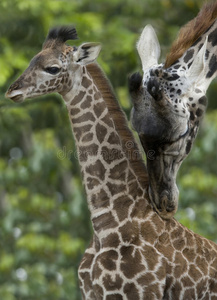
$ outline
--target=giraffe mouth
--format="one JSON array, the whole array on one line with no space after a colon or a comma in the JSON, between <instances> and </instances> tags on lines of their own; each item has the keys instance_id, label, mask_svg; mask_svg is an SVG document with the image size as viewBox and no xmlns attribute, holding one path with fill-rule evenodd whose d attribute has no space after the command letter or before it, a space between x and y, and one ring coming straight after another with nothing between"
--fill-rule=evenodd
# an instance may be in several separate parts
<instances>
[{"instance_id":1,"label":"giraffe mouth","mask_svg":"<svg viewBox=\"0 0 217 300\"><path fill-rule=\"evenodd\" d=\"M21 95L16 95L18 96L14 96L10 98L12 101L17 102L22 102L23 100L23 96Z\"/></svg>"},{"instance_id":2,"label":"giraffe mouth","mask_svg":"<svg viewBox=\"0 0 217 300\"><path fill-rule=\"evenodd\" d=\"M24 93L14 92L7 92L6 95L6 97L17 103L23 102L24 99L23 94Z\"/></svg>"}]
</instances>

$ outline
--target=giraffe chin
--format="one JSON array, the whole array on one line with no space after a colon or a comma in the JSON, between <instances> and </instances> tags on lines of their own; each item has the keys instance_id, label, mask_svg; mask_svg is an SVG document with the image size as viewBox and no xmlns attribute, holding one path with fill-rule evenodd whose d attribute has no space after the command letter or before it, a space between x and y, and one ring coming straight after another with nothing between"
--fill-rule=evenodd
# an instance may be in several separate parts
<instances>
[{"instance_id":1,"label":"giraffe chin","mask_svg":"<svg viewBox=\"0 0 217 300\"><path fill-rule=\"evenodd\" d=\"M15 102L17 103L21 103L25 100L24 99L22 96L16 95L18 96L15 96L11 98L10 99Z\"/></svg>"},{"instance_id":2,"label":"giraffe chin","mask_svg":"<svg viewBox=\"0 0 217 300\"><path fill-rule=\"evenodd\" d=\"M6 93L6 98L8 98L17 103L22 103L25 99L24 95L22 94L24 93L15 93L11 92L13 93Z\"/></svg>"},{"instance_id":3,"label":"giraffe chin","mask_svg":"<svg viewBox=\"0 0 217 300\"><path fill-rule=\"evenodd\" d=\"M152 205L158 214L164 219L172 219L175 214L177 210L178 206L178 194L175 196L174 196L172 200L168 198L170 198L170 194L169 192L165 190L161 193L160 197L157 202L155 198L154 200L153 194L151 190L151 187L149 185L149 196ZM156 202L160 203L157 206Z\"/></svg>"}]
</instances>

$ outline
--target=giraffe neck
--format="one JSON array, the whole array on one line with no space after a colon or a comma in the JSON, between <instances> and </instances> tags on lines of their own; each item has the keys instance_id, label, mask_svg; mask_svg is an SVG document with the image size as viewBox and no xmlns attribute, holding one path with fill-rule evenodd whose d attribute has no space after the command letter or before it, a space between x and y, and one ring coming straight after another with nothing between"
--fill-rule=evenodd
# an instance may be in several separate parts
<instances>
[{"instance_id":1,"label":"giraffe neck","mask_svg":"<svg viewBox=\"0 0 217 300\"><path fill-rule=\"evenodd\" d=\"M131 209L138 197L143 195L147 186L146 170L134 139L130 131L127 126L126 120L101 69L96 64L92 64L79 70L81 78L65 96L63 96L66 101L71 122L73 133L75 137L78 155L89 208L91 213L91 217L95 233L99 238L106 235L110 231L119 226L121 222L126 222L130 217Z\"/></svg>"}]
</instances>

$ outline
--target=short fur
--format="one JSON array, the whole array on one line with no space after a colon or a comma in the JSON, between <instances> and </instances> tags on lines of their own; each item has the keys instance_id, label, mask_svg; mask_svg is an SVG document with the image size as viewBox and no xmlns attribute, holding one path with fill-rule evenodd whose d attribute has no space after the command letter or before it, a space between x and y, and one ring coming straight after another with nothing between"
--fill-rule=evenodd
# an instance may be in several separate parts
<instances>
[{"instance_id":1,"label":"short fur","mask_svg":"<svg viewBox=\"0 0 217 300\"><path fill-rule=\"evenodd\" d=\"M202 8L197 16L183 27L182 27L180 31L177 39L173 44L169 53L166 59L165 66L163 67L167 68L174 64L185 52L188 48L190 48L198 39L201 35L205 33L214 22L217 16L217 1L213 1L205 4Z\"/></svg>"},{"instance_id":2,"label":"short fur","mask_svg":"<svg viewBox=\"0 0 217 300\"><path fill-rule=\"evenodd\" d=\"M87 69L101 93L103 97L112 116L117 132L118 132L122 142L124 151L128 154L129 160L135 171L136 169L136 175L140 178L140 182L143 187L148 187L148 177L146 168L143 159L141 155L137 144L133 135L128 126L126 117L121 109L117 100L110 84L108 80L105 76L101 69L95 62L91 64L87 65Z\"/></svg>"}]
</instances>

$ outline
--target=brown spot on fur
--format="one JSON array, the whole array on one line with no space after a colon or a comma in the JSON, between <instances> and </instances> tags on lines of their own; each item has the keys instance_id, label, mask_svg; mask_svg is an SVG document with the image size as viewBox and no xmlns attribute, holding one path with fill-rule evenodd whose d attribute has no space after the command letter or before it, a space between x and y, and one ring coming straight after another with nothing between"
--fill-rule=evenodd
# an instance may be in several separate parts
<instances>
[{"instance_id":1,"label":"brown spot on fur","mask_svg":"<svg viewBox=\"0 0 217 300\"><path fill-rule=\"evenodd\" d=\"M39 86L39 90L46 89L46 86L42 84Z\"/></svg>"},{"instance_id":2,"label":"brown spot on fur","mask_svg":"<svg viewBox=\"0 0 217 300\"><path fill-rule=\"evenodd\" d=\"M182 287L179 281L175 281L175 282L172 287L171 290L172 293L171 294L172 298L171 296L171 299L180 299L180 295L182 290Z\"/></svg>"},{"instance_id":3,"label":"brown spot on fur","mask_svg":"<svg viewBox=\"0 0 217 300\"><path fill-rule=\"evenodd\" d=\"M124 293L125 293L127 298L129 299L138 300L140 299L138 291L136 287L133 283L127 283L126 285L125 283L124 289Z\"/></svg>"},{"instance_id":4,"label":"brown spot on fur","mask_svg":"<svg viewBox=\"0 0 217 300\"><path fill-rule=\"evenodd\" d=\"M92 85L91 79L90 81L87 77L83 77L82 82L83 83L81 83L84 88L88 88L91 84Z\"/></svg>"},{"instance_id":5,"label":"brown spot on fur","mask_svg":"<svg viewBox=\"0 0 217 300\"><path fill-rule=\"evenodd\" d=\"M107 113L101 120L108 126L111 127L113 127L113 124L111 119Z\"/></svg>"},{"instance_id":6,"label":"brown spot on fur","mask_svg":"<svg viewBox=\"0 0 217 300\"><path fill-rule=\"evenodd\" d=\"M174 240L180 237L183 233L183 228L179 226L177 227L172 231L171 235L171 239Z\"/></svg>"},{"instance_id":7,"label":"brown spot on fur","mask_svg":"<svg viewBox=\"0 0 217 300\"><path fill-rule=\"evenodd\" d=\"M194 286L194 282L192 280L189 276L184 276L186 277L182 277L181 281L184 287L189 287Z\"/></svg>"},{"instance_id":8,"label":"brown spot on fur","mask_svg":"<svg viewBox=\"0 0 217 300\"><path fill-rule=\"evenodd\" d=\"M74 133L77 140L79 141L81 137L82 137L84 133L89 132L93 125L89 124L91 125L86 125L78 127L74 127Z\"/></svg>"},{"instance_id":9,"label":"brown spot on fur","mask_svg":"<svg viewBox=\"0 0 217 300\"><path fill-rule=\"evenodd\" d=\"M160 299L162 298L162 294L160 290L159 289L159 284L157 283L153 283L155 284L152 284L146 288L147 290L146 294L147 293L149 296L150 294L150 298L149 299L151 300Z\"/></svg>"},{"instance_id":10,"label":"brown spot on fur","mask_svg":"<svg viewBox=\"0 0 217 300\"><path fill-rule=\"evenodd\" d=\"M180 31L177 39L173 44L171 48L170 52L167 56L165 64L165 68L169 67L181 57L187 49L189 49L208 28L212 25L215 20L217 16L217 2L212 2L208 3L205 3L205 4L200 11L196 18L195 18L188 23L183 27L182 27Z\"/></svg>"},{"instance_id":11,"label":"brown spot on fur","mask_svg":"<svg viewBox=\"0 0 217 300\"><path fill-rule=\"evenodd\" d=\"M88 189L92 190L94 188L100 184L100 181L94 178L88 177L87 180L87 185Z\"/></svg>"},{"instance_id":12,"label":"brown spot on fur","mask_svg":"<svg viewBox=\"0 0 217 300\"><path fill-rule=\"evenodd\" d=\"M82 142L86 143L84 142L89 142L93 140L93 133L87 133L87 134L83 136L82 141Z\"/></svg>"},{"instance_id":13,"label":"brown spot on fur","mask_svg":"<svg viewBox=\"0 0 217 300\"><path fill-rule=\"evenodd\" d=\"M117 233L112 233L110 234L103 239L102 242L104 248L109 247L116 248L120 245L120 241L119 237Z\"/></svg>"},{"instance_id":14,"label":"brown spot on fur","mask_svg":"<svg viewBox=\"0 0 217 300\"><path fill-rule=\"evenodd\" d=\"M111 144L119 144L120 142L118 135L114 132L112 132L109 137L108 139L108 143Z\"/></svg>"},{"instance_id":15,"label":"brown spot on fur","mask_svg":"<svg viewBox=\"0 0 217 300\"><path fill-rule=\"evenodd\" d=\"M71 105L75 106L76 105L82 100L85 94L85 93L86 92L80 91L78 95L74 97L75 98L71 101Z\"/></svg>"},{"instance_id":16,"label":"brown spot on fur","mask_svg":"<svg viewBox=\"0 0 217 300\"><path fill-rule=\"evenodd\" d=\"M56 79L53 79L49 81L49 86L54 86Z\"/></svg>"},{"instance_id":17,"label":"brown spot on fur","mask_svg":"<svg viewBox=\"0 0 217 300\"><path fill-rule=\"evenodd\" d=\"M185 248L182 253L183 253L183 254L186 258L188 261L192 261L194 259L195 255L196 254L194 249L186 248Z\"/></svg>"},{"instance_id":18,"label":"brown spot on fur","mask_svg":"<svg viewBox=\"0 0 217 300\"><path fill-rule=\"evenodd\" d=\"M101 103L97 103L99 104L94 105L94 111L98 119L100 117L106 108L105 103L103 102Z\"/></svg>"},{"instance_id":19,"label":"brown spot on fur","mask_svg":"<svg viewBox=\"0 0 217 300\"><path fill-rule=\"evenodd\" d=\"M211 289L212 293L216 293L217 295L217 287L216 280L215 279L211 279L210 284L210 291Z\"/></svg>"},{"instance_id":20,"label":"brown spot on fur","mask_svg":"<svg viewBox=\"0 0 217 300\"><path fill-rule=\"evenodd\" d=\"M189 289L185 290L183 297L183 299L195 299L195 292L194 288L190 287L192 288L187 288ZM200 299L206 300L207 299L203 297L203 298ZM194 283L191 284L194 286ZM209 299L208 297L207 300Z\"/></svg>"},{"instance_id":21,"label":"brown spot on fur","mask_svg":"<svg viewBox=\"0 0 217 300\"><path fill-rule=\"evenodd\" d=\"M154 243L158 237L158 235L154 227L150 221L146 221L146 222L141 223L141 233L143 240L144 240L152 244L154 244Z\"/></svg>"},{"instance_id":22,"label":"brown spot on fur","mask_svg":"<svg viewBox=\"0 0 217 300\"><path fill-rule=\"evenodd\" d=\"M106 127L98 123L96 126L96 135L99 142L100 143L102 143L104 140L107 133L107 129L105 128Z\"/></svg>"},{"instance_id":23,"label":"brown spot on fur","mask_svg":"<svg viewBox=\"0 0 217 300\"><path fill-rule=\"evenodd\" d=\"M92 205L96 208L104 208L109 206L110 202L109 196L107 194L102 188L99 192L92 195L91 200Z\"/></svg>"},{"instance_id":24,"label":"brown spot on fur","mask_svg":"<svg viewBox=\"0 0 217 300\"><path fill-rule=\"evenodd\" d=\"M124 157L124 153L123 155L122 151L115 149L111 149L107 147L103 146L105 147L102 147L102 151L101 153L103 157L103 158L106 162L106 163L110 164L116 160L119 160L123 158Z\"/></svg>"},{"instance_id":25,"label":"brown spot on fur","mask_svg":"<svg viewBox=\"0 0 217 300\"><path fill-rule=\"evenodd\" d=\"M107 212L109 213L104 213L104 214L99 216L92 219L93 223L94 230L98 232L99 232L103 229L104 230L112 228L119 226L118 225L113 216L111 212Z\"/></svg>"},{"instance_id":26,"label":"brown spot on fur","mask_svg":"<svg viewBox=\"0 0 217 300\"><path fill-rule=\"evenodd\" d=\"M96 284L97 285L93 285L93 289L95 293L99 298L100 299L101 298L102 300L103 296L104 292L103 294L103 288L100 286Z\"/></svg>"},{"instance_id":27,"label":"brown spot on fur","mask_svg":"<svg viewBox=\"0 0 217 300\"><path fill-rule=\"evenodd\" d=\"M85 113L79 117L75 118L73 118L73 124L86 122L89 121L94 122L95 120L95 118L92 113L88 112L86 113Z\"/></svg>"},{"instance_id":28,"label":"brown spot on fur","mask_svg":"<svg viewBox=\"0 0 217 300\"><path fill-rule=\"evenodd\" d=\"M90 157L88 156L96 156L98 153L98 148L99 148L97 144L90 144L92 145L84 146L80 147L79 157L80 161L88 161L86 160Z\"/></svg>"},{"instance_id":29,"label":"brown spot on fur","mask_svg":"<svg viewBox=\"0 0 217 300\"><path fill-rule=\"evenodd\" d=\"M126 177L126 170L128 165L126 160L125 160L121 162L111 169L110 170L109 178L116 180L118 180L125 181Z\"/></svg>"},{"instance_id":30,"label":"brown spot on fur","mask_svg":"<svg viewBox=\"0 0 217 300\"><path fill-rule=\"evenodd\" d=\"M175 266L173 274L174 274L175 278L180 278L180 276L186 272L187 272L187 264L185 258L184 260L182 256L178 251L176 254L175 263L174 261L175 265Z\"/></svg>"},{"instance_id":31,"label":"brown spot on fur","mask_svg":"<svg viewBox=\"0 0 217 300\"><path fill-rule=\"evenodd\" d=\"M122 196L113 201L115 202L114 203L113 208L115 210L120 221L122 221L129 216L128 215L130 205L132 205L133 201L127 196Z\"/></svg>"},{"instance_id":32,"label":"brown spot on fur","mask_svg":"<svg viewBox=\"0 0 217 300\"><path fill-rule=\"evenodd\" d=\"M192 263L189 268L189 269L188 273L191 278L192 278L194 282L198 281L203 275Z\"/></svg>"},{"instance_id":33,"label":"brown spot on fur","mask_svg":"<svg viewBox=\"0 0 217 300\"><path fill-rule=\"evenodd\" d=\"M100 92L98 92L94 94L94 98L96 101L100 99L101 97L101 96Z\"/></svg>"},{"instance_id":34,"label":"brown spot on fur","mask_svg":"<svg viewBox=\"0 0 217 300\"><path fill-rule=\"evenodd\" d=\"M202 254L201 256L197 256L196 260L196 264L201 271L203 272L203 276L209 275L208 274L208 272L207 263L204 257L203 256Z\"/></svg>"},{"instance_id":35,"label":"brown spot on fur","mask_svg":"<svg viewBox=\"0 0 217 300\"><path fill-rule=\"evenodd\" d=\"M93 164L92 164L87 167L86 168L86 172L92 176L94 177L98 177L100 180L104 180L105 178L105 174L106 170L104 166L100 160L98 160Z\"/></svg>"},{"instance_id":36,"label":"brown spot on fur","mask_svg":"<svg viewBox=\"0 0 217 300\"><path fill-rule=\"evenodd\" d=\"M122 295L118 294L111 294L113 295L108 295L106 296L106 300L123 300L123 299Z\"/></svg>"},{"instance_id":37,"label":"brown spot on fur","mask_svg":"<svg viewBox=\"0 0 217 300\"><path fill-rule=\"evenodd\" d=\"M76 108L72 108L71 110L70 108L70 113L72 116L78 114L80 111L80 109Z\"/></svg>"},{"instance_id":38,"label":"brown spot on fur","mask_svg":"<svg viewBox=\"0 0 217 300\"><path fill-rule=\"evenodd\" d=\"M90 277L90 273L88 272L83 272L79 274L83 281L84 283L85 281L84 288L85 292L87 293L92 287L92 281Z\"/></svg>"},{"instance_id":39,"label":"brown spot on fur","mask_svg":"<svg viewBox=\"0 0 217 300\"><path fill-rule=\"evenodd\" d=\"M126 185L122 184L116 184L108 182L107 184L107 188L108 187L110 191L112 196L117 195L115 194L123 193L126 189Z\"/></svg>"},{"instance_id":40,"label":"brown spot on fur","mask_svg":"<svg viewBox=\"0 0 217 300\"><path fill-rule=\"evenodd\" d=\"M163 262L161 267L155 272L155 274L159 280L159 281L164 279L166 276L166 267L165 269L166 261L165 263ZM163 260L164 262L164 259Z\"/></svg>"},{"instance_id":41,"label":"brown spot on fur","mask_svg":"<svg viewBox=\"0 0 217 300\"><path fill-rule=\"evenodd\" d=\"M130 194L134 197L141 197L143 194L143 192L141 188L140 189L138 183L135 179L135 181L131 182L128 187L129 191L129 195Z\"/></svg>"},{"instance_id":42,"label":"brown spot on fur","mask_svg":"<svg viewBox=\"0 0 217 300\"><path fill-rule=\"evenodd\" d=\"M145 217L144 213L148 212L147 211L146 203L145 203L144 199L139 199L136 203L132 211L131 216L132 218L136 217L138 218L145 219Z\"/></svg>"},{"instance_id":43,"label":"brown spot on fur","mask_svg":"<svg viewBox=\"0 0 217 300\"><path fill-rule=\"evenodd\" d=\"M144 271L144 266L142 263L142 258L140 252L133 246L122 246L120 250L121 256L122 254L120 268L124 275L128 278L132 278L137 274L142 271Z\"/></svg>"},{"instance_id":44,"label":"brown spot on fur","mask_svg":"<svg viewBox=\"0 0 217 300\"><path fill-rule=\"evenodd\" d=\"M103 279L103 283L105 287L106 290L109 291L115 290L118 289L120 290L122 286L123 282L123 279L118 275L116 275L114 281L111 276L112 275L107 275L109 274L105 275Z\"/></svg>"},{"instance_id":45,"label":"brown spot on fur","mask_svg":"<svg viewBox=\"0 0 217 300\"><path fill-rule=\"evenodd\" d=\"M83 102L82 102L80 106L82 108L80 109L90 108L92 103L92 97L91 96L87 96Z\"/></svg>"},{"instance_id":46,"label":"brown spot on fur","mask_svg":"<svg viewBox=\"0 0 217 300\"><path fill-rule=\"evenodd\" d=\"M145 245L143 248L142 252L146 260L146 262L148 265L148 270L151 271L149 270L154 270L154 269L156 265L159 261L158 260L158 256L157 252L155 248L148 245Z\"/></svg>"},{"instance_id":47,"label":"brown spot on fur","mask_svg":"<svg viewBox=\"0 0 217 300\"><path fill-rule=\"evenodd\" d=\"M93 259L94 259L94 255L93 254L85 253L85 255L82 260L80 264L80 268L85 269L85 268L89 268L92 263Z\"/></svg>"},{"instance_id":48,"label":"brown spot on fur","mask_svg":"<svg viewBox=\"0 0 217 300\"><path fill-rule=\"evenodd\" d=\"M136 244L139 243L138 236L139 238L139 227L137 222L135 221L131 221L133 222L128 221L127 223L119 228L119 231L122 236L123 241L126 243L132 243Z\"/></svg>"},{"instance_id":49,"label":"brown spot on fur","mask_svg":"<svg viewBox=\"0 0 217 300\"><path fill-rule=\"evenodd\" d=\"M100 264L104 268L107 270L112 271L116 270L116 265L118 257L118 253L114 250L107 250L109 251L104 252L98 256L97 261L96 259L96 264Z\"/></svg>"},{"instance_id":50,"label":"brown spot on fur","mask_svg":"<svg viewBox=\"0 0 217 300\"><path fill-rule=\"evenodd\" d=\"M176 250L180 251L184 249L185 245L185 241L182 239L175 239L177 240L173 241L173 245Z\"/></svg>"},{"instance_id":51,"label":"brown spot on fur","mask_svg":"<svg viewBox=\"0 0 217 300\"><path fill-rule=\"evenodd\" d=\"M148 273L146 274L141 276L137 281L139 285L144 286L149 286L154 280L155 282L155 277L152 273Z\"/></svg>"}]
</instances>

